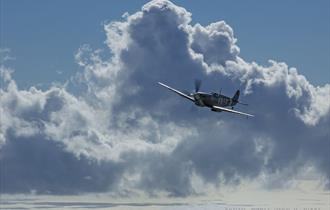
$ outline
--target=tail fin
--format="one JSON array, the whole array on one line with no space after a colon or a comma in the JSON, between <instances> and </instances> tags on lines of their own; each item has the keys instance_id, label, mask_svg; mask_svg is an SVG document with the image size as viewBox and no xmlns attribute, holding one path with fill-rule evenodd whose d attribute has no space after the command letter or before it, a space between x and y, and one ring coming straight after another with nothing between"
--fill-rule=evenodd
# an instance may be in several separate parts
<instances>
[{"instance_id":1,"label":"tail fin","mask_svg":"<svg viewBox=\"0 0 330 210\"><path fill-rule=\"evenodd\" d=\"M235 94L232 98L233 103L232 104L232 105L236 105L238 103L242 105L246 105L246 106L249 104L243 103L238 101L240 95L240 91L238 89Z\"/></svg>"},{"instance_id":2,"label":"tail fin","mask_svg":"<svg viewBox=\"0 0 330 210\"><path fill-rule=\"evenodd\" d=\"M239 97L240 93L240 92L238 89L235 94L232 98L232 99L234 102L238 102Z\"/></svg>"}]
</instances>

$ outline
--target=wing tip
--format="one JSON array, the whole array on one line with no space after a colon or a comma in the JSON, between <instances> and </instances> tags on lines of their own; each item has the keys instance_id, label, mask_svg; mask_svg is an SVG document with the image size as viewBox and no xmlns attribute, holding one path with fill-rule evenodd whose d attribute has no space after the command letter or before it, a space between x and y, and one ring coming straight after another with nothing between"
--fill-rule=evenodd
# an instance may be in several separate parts
<instances>
[{"instance_id":1,"label":"wing tip","mask_svg":"<svg viewBox=\"0 0 330 210\"><path fill-rule=\"evenodd\" d=\"M161 82L157 82L158 84L162 86L167 86L165 84Z\"/></svg>"}]
</instances>

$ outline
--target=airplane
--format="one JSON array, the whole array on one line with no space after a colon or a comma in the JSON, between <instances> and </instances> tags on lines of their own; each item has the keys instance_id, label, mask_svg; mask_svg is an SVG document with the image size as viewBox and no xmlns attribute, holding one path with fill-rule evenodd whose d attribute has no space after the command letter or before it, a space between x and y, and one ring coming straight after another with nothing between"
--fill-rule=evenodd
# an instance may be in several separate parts
<instances>
[{"instance_id":1,"label":"airplane","mask_svg":"<svg viewBox=\"0 0 330 210\"><path fill-rule=\"evenodd\" d=\"M254 115L234 110L234 106L237 104L248 105L240 102L238 101L240 93L238 89L235 94L232 98L231 98L220 93L211 92L211 93L200 92L199 90L201 85L201 81L196 79L195 84L195 92L193 93L184 93L173 88L167 85L160 82L158 82L158 84L170 90L187 99L191 101L196 105L202 107L207 107L211 108L211 111L217 112L221 112L223 111L236 114L243 115L249 117L254 117ZM232 109L228 108L225 108L229 106Z\"/></svg>"}]
</instances>

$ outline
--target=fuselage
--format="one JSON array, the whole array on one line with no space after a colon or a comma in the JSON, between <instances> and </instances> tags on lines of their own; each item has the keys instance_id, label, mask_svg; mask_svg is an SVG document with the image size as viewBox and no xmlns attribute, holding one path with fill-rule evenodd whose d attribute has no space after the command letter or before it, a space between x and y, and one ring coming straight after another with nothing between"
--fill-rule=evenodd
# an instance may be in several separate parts
<instances>
[{"instance_id":1,"label":"fuselage","mask_svg":"<svg viewBox=\"0 0 330 210\"><path fill-rule=\"evenodd\" d=\"M232 107L236 105L238 103L235 101L233 101L233 99L229 97L216 93L208 93L202 92L198 92L191 95L195 98L195 104L199 106L206 106L211 108L214 106L218 106L225 107L230 106Z\"/></svg>"}]
</instances>

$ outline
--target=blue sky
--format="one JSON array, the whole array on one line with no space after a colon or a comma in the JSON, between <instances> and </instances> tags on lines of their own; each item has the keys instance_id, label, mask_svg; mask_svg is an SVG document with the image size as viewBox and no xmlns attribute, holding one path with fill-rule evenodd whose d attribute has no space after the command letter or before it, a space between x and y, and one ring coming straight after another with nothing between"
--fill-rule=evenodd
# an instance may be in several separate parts
<instances>
[{"instance_id":1,"label":"blue sky","mask_svg":"<svg viewBox=\"0 0 330 210\"><path fill-rule=\"evenodd\" d=\"M102 23L114 20L120 20L123 13L127 12L131 14L139 10L146 1L71 1L19 1L15 0L7 1L1 0L1 48L9 48L15 60L7 62L15 71L14 76L20 87L27 87L31 85L41 83L46 85L54 81L63 81L77 71L78 67L74 60L74 54L81 45L88 44L94 49L101 48L106 48L104 44L105 36ZM255 61L261 64L266 64L269 59L286 62L290 67L296 67L301 74L305 75L310 82L315 85L322 85L328 83L330 78L329 49L329 38L330 34L329 25L329 1L325 0L311 1L300 1L296 0L284 1L202 1L173 1L177 4L184 7L193 14L191 22L205 24L224 19L233 29L241 51L240 55L248 61Z\"/></svg>"}]
</instances>

